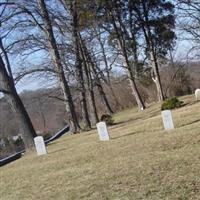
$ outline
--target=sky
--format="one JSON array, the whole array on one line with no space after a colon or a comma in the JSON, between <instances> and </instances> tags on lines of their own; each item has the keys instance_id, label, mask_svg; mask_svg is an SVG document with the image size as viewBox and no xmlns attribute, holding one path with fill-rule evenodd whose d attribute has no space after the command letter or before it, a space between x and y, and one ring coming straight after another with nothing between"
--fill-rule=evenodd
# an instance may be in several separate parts
<instances>
[{"instance_id":1,"label":"sky","mask_svg":"<svg viewBox=\"0 0 200 200\"><path fill-rule=\"evenodd\" d=\"M31 77L33 76L28 76L26 77L16 85L17 91L20 93L25 90L34 90L49 87L54 86L56 85L56 81L47 81L46 78L44 78L37 76ZM192 48L192 44L191 41L181 40L180 41L181 37L185 37L184 36L180 31L176 30L176 34L178 38L176 44L178 45L174 48L176 49L175 54L175 60L180 61L186 60L187 58L188 51ZM40 65L41 61L47 56L44 53L40 52L37 53L32 55L28 59L30 63L28 64L29 66ZM13 71L18 71L19 68L23 67L24 64L22 60L21 60L17 57L12 57L10 58L11 64L11 66L15 66L13 67ZM19 33L16 37L20 37Z\"/></svg>"},{"instance_id":2,"label":"sky","mask_svg":"<svg viewBox=\"0 0 200 200\"><path fill-rule=\"evenodd\" d=\"M51 87L56 85L56 81L47 81L46 78L39 77L35 76L28 76L24 78L18 83L17 83L16 87L18 92L20 93L25 90L34 90L38 89ZM187 60L187 56L188 52L192 47L192 46L191 42L187 41L181 41L177 40L177 45L175 49L176 49L175 54L175 58L173 58L177 61L182 61Z\"/></svg>"}]
</instances>

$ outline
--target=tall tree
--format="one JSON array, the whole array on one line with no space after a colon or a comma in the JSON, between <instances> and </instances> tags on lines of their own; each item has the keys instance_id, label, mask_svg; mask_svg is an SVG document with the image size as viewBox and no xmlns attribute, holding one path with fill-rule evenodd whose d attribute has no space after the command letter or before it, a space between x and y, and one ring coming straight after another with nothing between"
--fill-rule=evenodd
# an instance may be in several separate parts
<instances>
[{"instance_id":1,"label":"tall tree","mask_svg":"<svg viewBox=\"0 0 200 200\"><path fill-rule=\"evenodd\" d=\"M85 46L82 39L81 38L80 34L79 34L80 50L81 50L82 60L84 68L85 77L86 81L86 85L88 97L88 103L90 111L90 116L92 124L95 125L99 120L97 110L95 99L94 90L94 84L92 78L91 72L91 68L90 63L88 59Z\"/></svg>"},{"instance_id":2,"label":"tall tree","mask_svg":"<svg viewBox=\"0 0 200 200\"><path fill-rule=\"evenodd\" d=\"M95 58L89 50L86 45L86 43L80 35L80 39L83 55L87 61L86 64L87 68L84 70L87 70L87 73L89 73L91 78L90 82L93 82L89 84L92 85L97 86L97 88L99 92L101 98L106 108L109 113L113 113L113 111L109 103L106 95L103 88L99 74L103 74L101 73L101 69L98 67L96 61L95 63ZM93 90L95 88L90 86L91 89L89 90Z\"/></svg>"},{"instance_id":3,"label":"tall tree","mask_svg":"<svg viewBox=\"0 0 200 200\"><path fill-rule=\"evenodd\" d=\"M199 60L199 52L198 54L200 47L200 3L198 0L190 0L192 1L186 0L177 0L177 14L178 18L177 23L178 30L185 33L183 34L185 35L181 35L181 39L185 40L190 42L191 46L189 53L192 53L193 56L198 58Z\"/></svg>"},{"instance_id":4,"label":"tall tree","mask_svg":"<svg viewBox=\"0 0 200 200\"><path fill-rule=\"evenodd\" d=\"M85 85L84 74L83 59L81 59L81 50L79 34L79 18L77 6L77 0L73 0L72 2L71 0L70 11L70 12L72 16L72 25L73 35L75 50L75 60L76 58L75 64L75 68L77 72L77 76L78 82L80 86L81 98L82 112L83 120L86 129L91 129L91 123L89 117L87 101L87 94Z\"/></svg>"},{"instance_id":5,"label":"tall tree","mask_svg":"<svg viewBox=\"0 0 200 200\"><path fill-rule=\"evenodd\" d=\"M144 110L145 106L140 94L138 88L136 84L134 70L132 65L131 65L129 57L130 57L130 54L128 50L129 49L127 45L128 45L127 38L126 28L125 28L123 23L122 18L124 14L123 12L124 10L125 2L119 0L117 1L109 0L105 0L103 7L103 12L105 12L107 17L106 22L107 22L107 26L106 28L103 24L103 27L110 32L110 37L115 41L117 41L116 44L118 47L120 52L123 57L124 61L124 67L126 68L129 81L133 94L135 97L138 107L140 110ZM120 7L124 7L121 10Z\"/></svg>"},{"instance_id":6,"label":"tall tree","mask_svg":"<svg viewBox=\"0 0 200 200\"><path fill-rule=\"evenodd\" d=\"M152 79L155 83L157 90L158 97L159 101L164 100L164 96L161 81L159 70L159 59L166 55L168 51L172 49L173 45L173 42L175 38L175 34L173 30L175 22L174 11L174 5L170 1L162 0L129 0L129 6L131 10L132 15L136 16L137 22L139 27L143 33L146 44L146 53L150 64L152 68Z\"/></svg>"},{"instance_id":7,"label":"tall tree","mask_svg":"<svg viewBox=\"0 0 200 200\"><path fill-rule=\"evenodd\" d=\"M25 145L25 148L28 149L33 148L34 144L33 138L37 136L36 132L35 131L30 118L21 99L18 94L16 89L11 66L7 50L4 46L3 42L9 32L6 35L4 32L5 24L7 24L9 19L12 19L19 13L10 11L11 12L6 13L8 4L8 2L2 2L0 5L0 34L1 32L0 39L0 51L1 49L0 56L0 93L1 91L4 95L5 100L6 99L14 113L15 113L17 119L18 119L23 136L23 140Z\"/></svg>"},{"instance_id":8,"label":"tall tree","mask_svg":"<svg viewBox=\"0 0 200 200\"><path fill-rule=\"evenodd\" d=\"M80 129L79 122L78 124L78 119L76 114L72 96L70 90L70 88L66 79L64 71L62 64L61 58L56 41L54 34L52 25L51 20L49 16L48 10L46 4L44 0L38 0L38 4L40 9L41 15L44 22L44 28L43 30L48 40L49 44L49 49L52 59L54 63L57 75L60 82L63 93L66 103L66 109L68 114L68 118L71 130L71 131L75 133L79 131Z\"/></svg>"},{"instance_id":9,"label":"tall tree","mask_svg":"<svg viewBox=\"0 0 200 200\"><path fill-rule=\"evenodd\" d=\"M21 129L23 133L23 139L25 146L26 150L27 149L33 148L34 144L33 138L37 136L34 129L28 114L18 94L17 93L14 82L11 76L9 76L9 74L4 63L2 56L0 54L0 92L2 92L4 94L5 98L8 102L10 105L12 109L16 114L21 126Z\"/></svg>"}]
</instances>

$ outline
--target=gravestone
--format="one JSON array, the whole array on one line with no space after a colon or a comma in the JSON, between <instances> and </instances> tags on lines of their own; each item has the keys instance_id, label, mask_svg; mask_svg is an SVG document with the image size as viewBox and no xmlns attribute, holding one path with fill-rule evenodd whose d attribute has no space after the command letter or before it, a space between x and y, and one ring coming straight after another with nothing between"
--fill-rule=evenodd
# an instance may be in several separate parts
<instances>
[{"instance_id":1,"label":"gravestone","mask_svg":"<svg viewBox=\"0 0 200 200\"><path fill-rule=\"evenodd\" d=\"M165 130L175 129L174 128L174 127L171 111L169 110L165 110L163 111L162 112L162 117Z\"/></svg>"},{"instance_id":2,"label":"gravestone","mask_svg":"<svg viewBox=\"0 0 200 200\"><path fill-rule=\"evenodd\" d=\"M43 137L41 136L37 136L39 137L35 137L34 140L37 153L38 156L41 155L47 154L47 152Z\"/></svg>"},{"instance_id":3,"label":"gravestone","mask_svg":"<svg viewBox=\"0 0 200 200\"><path fill-rule=\"evenodd\" d=\"M107 130L106 123L104 122L100 122L96 124L98 132L99 137L101 141L108 141L109 139L109 135Z\"/></svg>"}]
</instances>

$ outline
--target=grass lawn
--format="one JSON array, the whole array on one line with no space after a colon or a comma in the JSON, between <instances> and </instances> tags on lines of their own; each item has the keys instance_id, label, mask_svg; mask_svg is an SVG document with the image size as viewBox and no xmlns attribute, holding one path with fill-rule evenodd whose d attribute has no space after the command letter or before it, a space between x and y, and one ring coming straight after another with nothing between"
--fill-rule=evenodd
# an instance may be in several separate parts
<instances>
[{"instance_id":1,"label":"grass lawn","mask_svg":"<svg viewBox=\"0 0 200 200\"><path fill-rule=\"evenodd\" d=\"M116 125L108 128L111 137L111 141L99 142L96 130L76 135L65 135L48 146L48 155L38 157L35 152L31 152L14 162L0 168L0 200L97 200L137 200L141 199L150 200L200 200L200 102L195 102L193 96L186 96L181 98L187 105L172 112L176 129L169 131L164 131L160 114L160 104L152 104L144 111L138 112L136 108L130 109L119 113L114 116Z\"/></svg>"}]
</instances>

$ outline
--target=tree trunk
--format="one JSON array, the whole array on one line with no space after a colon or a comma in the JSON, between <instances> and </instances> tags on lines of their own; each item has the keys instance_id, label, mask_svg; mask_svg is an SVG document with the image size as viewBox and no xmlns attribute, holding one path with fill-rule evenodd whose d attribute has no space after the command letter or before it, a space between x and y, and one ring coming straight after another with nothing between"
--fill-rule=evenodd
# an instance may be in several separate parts
<instances>
[{"instance_id":1,"label":"tree trunk","mask_svg":"<svg viewBox=\"0 0 200 200\"><path fill-rule=\"evenodd\" d=\"M10 105L12 109L16 114L19 120L21 127L22 132L23 130L23 139L25 146L26 150L27 149L33 148L34 144L33 138L37 136L34 129L28 114L18 94L17 93L13 80L8 74L4 63L2 58L0 55L0 92L1 90L4 94L6 99Z\"/></svg>"},{"instance_id":2,"label":"tree trunk","mask_svg":"<svg viewBox=\"0 0 200 200\"><path fill-rule=\"evenodd\" d=\"M126 65L125 63L127 70L127 72L130 84L133 94L135 97L138 107L140 110L144 110L145 108L144 102L143 101L139 92L136 84L135 79L131 66L129 62L126 54L124 54L125 61Z\"/></svg>"},{"instance_id":3,"label":"tree trunk","mask_svg":"<svg viewBox=\"0 0 200 200\"><path fill-rule=\"evenodd\" d=\"M145 18L144 24L146 24L146 29L143 25L142 27L145 37L145 38L149 52L149 56L151 63L153 71L152 78L156 86L158 96L158 100L161 101L165 100L164 99L164 96L161 82L158 65L157 56L154 47L154 43L152 37L151 29L149 23L149 19L147 9L145 3L145 1L142 1L142 5L144 14L144 20Z\"/></svg>"},{"instance_id":4,"label":"tree trunk","mask_svg":"<svg viewBox=\"0 0 200 200\"><path fill-rule=\"evenodd\" d=\"M122 46L122 42L120 45L123 52L124 57L125 61L125 65L126 67L129 80L129 81L133 94L135 97L138 107L140 110L144 110L145 108L145 106L140 94L138 90L137 86L135 82L135 78L133 73L132 68L130 64L127 56L125 47Z\"/></svg>"},{"instance_id":5,"label":"tree trunk","mask_svg":"<svg viewBox=\"0 0 200 200\"><path fill-rule=\"evenodd\" d=\"M132 70L129 66L128 67L126 62L125 66L126 64L128 76L131 89L132 89L133 94L135 97L138 107L140 110L144 110L145 108L145 106L143 102L137 87L135 81L134 76Z\"/></svg>"},{"instance_id":6,"label":"tree trunk","mask_svg":"<svg viewBox=\"0 0 200 200\"><path fill-rule=\"evenodd\" d=\"M71 13L73 20L73 35L75 48L76 60L76 64L77 77L81 95L81 100L82 114L84 125L86 130L90 130L91 128L91 123L89 117L88 109L87 106L86 89L85 87L82 63L80 55L80 50L79 33L77 8L76 2L75 0L72 4L71 9Z\"/></svg>"},{"instance_id":7,"label":"tree trunk","mask_svg":"<svg viewBox=\"0 0 200 200\"><path fill-rule=\"evenodd\" d=\"M95 104L94 88L93 83L91 75L89 63L85 60L87 59L86 56L85 52L83 48L82 43L80 45L81 54L84 68L84 69L86 81L86 88L88 96L88 101L90 112L90 117L92 125L96 125L96 122L97 124L99 120L97 112L96 103ZM78 41L81 42L81 41L82 40Z\"/></svg>"},{"instance_id":8,"label":"tree trunk","mask_svg":"<svg viewBox=\"0 0 200 200\"><path fill-rule=\"evenodd\" d=\"M96 103L93 89L91 89L93 88L89 89L88 102L90 106L90 112L91 110L90 114L92 125L95 126L99 121L99 116L98 118Z\"/></svg>"},{"instance_id":9,"label":"tree trunk","mask_svg":"<svg viewBox=\"0 0 200 200\"><path fill-rule=\"evenodd\" d=\"M103 102L104 102L105 107L106 107L109 114L113 114L114 112L111 107L109 103L106 95L101 84L97 86L101 97Z\"/></svg>"},{"instance_id":10,"label":"tree trunk","mask_svg":"<svg viewBox=\"0 0 200 200\"><path fill-rule=\"evenodd\" d=\"M9 59L6 51L3 45L2 39L0 36L0 49L1 49L5 59L8 73L9 76L12 80L14 82L12 70L11 68ZM1 28L1 23L0 26Z\"/></svg>"},{"instance_id":11,"label":"tree trunk","mask_svg":"<svg viewBox=\"0 0 200 200\"><path fill-rule=\"evenodd\" d=\"M58 49L57 44L55 39L51 22L49 16L47 8L44 0L38 0L38 2L41 12L44 22L45 29L45 33L49 43L49 49L51 56L52 60L53 60L57 75L58 78L61 85L61 88L63 92L64 98L66 102L66 110L68 114L68 122L70 125L70 130L75 133L78 132L79 132L80 128L75 110L74 104L73 101L68 83L65 76L62 64L60 55Z\"/></svg>"},{"instance_id":12,"label":"tree trunk","mask_svg":"<svg viewBox=\"0 0 200 200\"><path fill-rule=\"evenodd\" d=\"M156 58L154 54L155 54L153 50L150 50L150 57L152 65L153 70L152 79L154 82L156 86L158 99L159 101L163 101L164 100L164 96L161 82L160 75L158 67L158 64Z\"/></svg>"},{"instance_id":13,"label":"tree trunk","mask_svg":"<svg viewBox=\"0 0 200 200\"><path fill-rule=\"evenodd\" d=\"M149 49L149 58L151 66L153 70L151 76L151 77L155 84L156 85L157 95L159 101L163 101L164 99L164 95L161 82L159 71L158 65L156 57L154 50L154 48L149 35L151 35L150 31L148 31L148 35L145 29L145 27L142 27L144 34L148 49Z\"/></svg>"},{"instance_id":14,"label":"tree trunk","mask_svg":"<svg viewBox=\"0 0 200 200\"><path fill-rule=\"evenodd\" d=\"M128 56L126 48L126 44L123 33L122 28L117 26L115 15L113 13L112 6L108 0L106 0L106 1L110 15L111 15L112 21L113 26L116 33L117 38L119 45L119 47L123 55L125 63L126 69L127 67L127 72L129 79L131 88L135 97L138 107L140 110L144 110L145 108L145 106L137 88L135 81L135 78L133 73L132 68L128 59ZM120 25L124 25L123 24L119 21ZM119 16L117 16L118 18L119 19Z\"/></svg>"},{"instance_id":15,"label":"tree trunk","mask_svg":"<svg viewBox=\"0 0 200 200\"><path fill-rule=\"evenodd\" d=\"M82 36L78 36L80 37L80 40L82 45L82 49L86 59L87 59L87 65L92 67L90 68L92 69L88 71L92 71L94 75L96 84L98 88L99 93L103 102L106 107L106 108L110 114L113 113L114 113L109 103L105 93L103 89L103 87L97 71L96 68L98 68L95 64L95 63L92 58L90 53L87 48L84 42L81 37Z\"/></svg>"},{"instance_id":16,"label":"tree trunk","mask_svg":"<svg viewBox=\"0 0 200 200\"><path fill-rule=\"evenodd\" d=\"M107 110L110 114L114 113L110 105L106 95L103 88L101 80L98 76L98 74L96 70L96 67L93 61L92 60L90 55L88 51L88 57L90 58L88 58L91 64L91 67L95 77L95 81L99 92L101 98Z\"/></svg>"},{"instance_id":17,"label":"tree trunk","mask_svg":"<svg viewBox=\"0 0 200 200\"><path fill-rule=\"evenodd\" d=\"M110 90L111 94L113 97L115 101L115 105L112 107L120 109L122 108L122 106L119 101L116 94L115 93L114 89L111 82L110 83L108 86Z\"/></svg>"},{"instance_id":18,"label":"tree trunk","mask_svg":"<svg viewBox=\"0 0 200 200\"><path fill-rule=\"evenodd\" d=\"M86 91L82 92L81 93L81 98L82 96L81 102L82 118L83 118L84 128L86 130L91 130L91 123L89 117L88 108L87 104Z\"/></svg>"}]
</instances>

